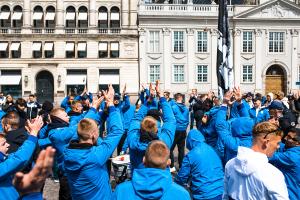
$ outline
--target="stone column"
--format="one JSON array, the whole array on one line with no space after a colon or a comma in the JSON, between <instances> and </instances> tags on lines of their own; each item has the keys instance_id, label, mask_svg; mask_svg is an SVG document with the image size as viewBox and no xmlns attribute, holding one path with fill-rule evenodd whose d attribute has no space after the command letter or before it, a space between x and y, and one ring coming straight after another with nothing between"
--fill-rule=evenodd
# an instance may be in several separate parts
<instances>
[{"instance_id":1,"label":"stone column","mask_svg":"<svg viewBox=\"0 0 300 200\"><path fill-rule=\"evenodd\" d=\"M31 29L30 31L31 25L31 0L24 0L23 17L23 27L24 25L22 32L25 33L31 33Z\"/></svg>"},{"instance_id":2,"label":"stone column","mask_svg":"<svg viewBox=\"0 0 300 200\"><path fill-rule=\"evenodd\" d=\"M166 90L171 90L172 72L171 54L172 50L171 35L171 30L168 28L164 28L163 31L163 64L160 69L164 69L164 80L163 80L165 88L163 89Z\"/></svg>"},{"instance_id":3,"label":"stone column","mask_svg":"<svg viewBox=\"0 0 300 200\"><path fill-rule=\"evenodd\" d=\"M130 7L129 2L131 0L122 0L121 11L120 16L121 14L121 24L122 28L128 28L129 24L129 8L130 10L129 5Z\"/></svg>"},{"instance_id":4,"label":"stone column","mask_svg":"<svg viewBox=\"0 0 300 200\"><path fill-rule=\"evenodd\" d=\"M138 1L136 0L129 0L130 4L129 11L130 18L129 16L130 21L129 22L129 26L134 29L136 28L137 24L137 15Z\"/></svg>"},{"instance_id":5,"label":"stone column","mask_svg":"<svg viewBox=\"0 0 300 200\"><path fill-rule=\"evenodd\" d=\"M241 48L240 50L241 42L241 30L239 29L235 29L234 32L233 37L234 35L233 44L232 48L233 47L232 51L233 55L233 59L234 75L234 85L240 85L241 81L240 79L241 75L241 62L240 64L241 56Z\"/></svg>"},{"instance_id":6,"label":"stone column","mask_svg":"<svg viewBox=\"0 0 300 200\"><path fill-rule=\"evenodd\" d=\"M187 29L187 51L185 52L188 52L187 57L187 70L188 78L187 76L188 84L188 92L192 89L194 88L195 78L195 64L194 60L195 56L195 50L194 43L195 45L194 37L194 29Z\"/></svg>"},{"instance_id":7,"label":"stone column","mask_svg":"<svg viewBox=\"0 0 300 200\"><path fill-rule=\"evenodd\" d=\"M89 0L89 32L92 33L96 34L97 32L97 26L98 14L97 16L98 11L96 7L96 0Z\"/></svg>"},{"instance_id":8,"label":"stone column","mask_svg":"<svg viewBox=\"0 0 300 200\"><path fill-rule=\"evenodd\" d=\"M263 85L263 81L265 81L265 77L263 73L262 75L263 67L265 66L262 66L262 57L264 54L264 49L261 47L263 46L262 43L263 42L262 35L263 31L259 29L258 29L256 30L255 31L255 64L253 74L255 76L253 76L255 84L255 87L257 92L264 91Z\"/></svg>"},{"instance_id":9,"label":"stone column","mask_svg":"<svg viewBox=\"0 0 300 200\"><path fill-rule=\"evenodd\" d=\"M140 83L144 83L148 82L148 65L146 61L147 56L146 53L146 47L147 41L146 34L146 30L142 28L140 28L138 29L139 37L139 63L140 71L139 69L140 77Z\"/></svg>"},{"instance_id":10,"label":"stone column","mask_svg":"<svg viewBox=\"0 0 300 200\"><path fill-rule=\"evenodd\" d=\"M56 33L62 34L64 32L63 28L64 30L64 18L65 14L64 5L64 0L56 0Z\"/></svg>"},{"instance_id":11,"label":"stone column","mask_svg":"<svg viewBox=\"0 0 300 200\"><path fill-rule=\"evenodd\" d=\"M299 72L298 69L299 68L298 63L299 63L299 59L297 55L298 49L299 37L299 30L297 30L293 29L292 31L291 29L291 43L292 41L291 48L291 82L288 86L289 89L294 90L299 89L299 86L296 85L296 82L300 81L298 79ZM289 92L288 90L287 92Z\"/></svg>"}]
</instances>

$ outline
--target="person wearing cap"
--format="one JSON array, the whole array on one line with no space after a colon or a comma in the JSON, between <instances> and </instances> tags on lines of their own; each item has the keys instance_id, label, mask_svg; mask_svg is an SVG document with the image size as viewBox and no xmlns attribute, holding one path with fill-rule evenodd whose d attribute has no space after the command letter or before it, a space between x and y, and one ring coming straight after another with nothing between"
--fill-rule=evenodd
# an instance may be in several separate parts
<instances>
[{"instance_id":1,"label":"person wearing cap","mask_svg":"<svg viewBox=\"0 0 300 200\"><path fill-rule=\"evenodd\" d=\"M269 120L270 116L269 114L269 110L265 108L262 108L261 105L261 100L259 99L255 99L254 102L254 107L249 110L249 114L252 119L254 120L255 124L265 121Z\"/></svg>"},{"instance_id":2,"label":"person wearing cap","mask_svg":"<svg viewBox=\"0 0 300 200\"><path fill-rule=\"evenodd\" d=\"M190 188L192 192L193 199L197 199L198 200L202 199L209 200L213 199L216 200L221 200L223 192L224 174L221 160L211 146L205 143L205 140L201 132L193 128L189 133L187 137L187 148L190 152L184 157L182 165L175 179L175 182L183 186L190 184Z\"/></svg>"},{"instance_id":3,"label":"person wearing cap","mask_svg":"<svg viewBox=\"0 0 300 200\"><path fill-rule=\"evenodd\" d=\"M285 143L285 147L283 151L274 153L274 154L270 159L269 157L269 162L279 169L283 174L285 178L285 180L288 190L290 200L296 200L300 199L300 129L296 128L291 128L293 129L290 129L287 135L284 139Z\"/></svg>"}]
</instances>

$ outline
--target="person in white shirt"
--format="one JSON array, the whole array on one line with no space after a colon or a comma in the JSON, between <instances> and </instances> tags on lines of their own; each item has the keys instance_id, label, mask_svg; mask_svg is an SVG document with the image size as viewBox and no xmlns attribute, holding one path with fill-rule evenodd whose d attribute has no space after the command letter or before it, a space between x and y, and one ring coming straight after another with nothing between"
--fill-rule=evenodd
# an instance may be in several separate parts
<instances>
[{"instance_id":1,"label":"person in white shirt","mask_svg":"<svg viewBox=\"0 0 300 200\"><path fill-rule=\"evenodd\" d=\"M256 125L253 130L253 143L252 148L239 147L237 157L230 160L225 166L224 189L223 199L230 200L234 199L235 200L266 200L268 199L285 200L289 199L288 193L283 174L275 167L268 163L268 157L271 157L278 148L283 132L275 125L269 122L264 122Z\"/></svg>"}]
</instances>

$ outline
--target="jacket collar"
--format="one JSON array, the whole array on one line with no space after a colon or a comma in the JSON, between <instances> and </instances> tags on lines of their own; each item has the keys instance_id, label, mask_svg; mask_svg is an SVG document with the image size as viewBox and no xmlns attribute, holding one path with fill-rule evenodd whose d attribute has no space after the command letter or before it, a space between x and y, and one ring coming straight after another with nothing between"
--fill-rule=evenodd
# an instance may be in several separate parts
<instances>
[{"instance_id":1,"label":"jacket collar","mask_svg":"<svg viewBox=\"0 0 300 200\"><path fill-rule=\"evenodd\" d=\"M74 140L72 141L71 141L68 148L71 149L89 149L93 147L93 145L88 143L79 143L79 142L78 140Z\"/></svg>"}]
</instances>

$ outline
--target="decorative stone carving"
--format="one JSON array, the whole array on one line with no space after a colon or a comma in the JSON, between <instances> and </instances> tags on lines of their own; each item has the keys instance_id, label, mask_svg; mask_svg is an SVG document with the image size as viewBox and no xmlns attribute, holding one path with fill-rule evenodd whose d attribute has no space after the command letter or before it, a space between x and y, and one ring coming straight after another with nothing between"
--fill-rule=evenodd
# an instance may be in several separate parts
<instances>
[{"instance_id":1,"label":"decorative stone carving","mask_svg":"<svg viewBox=\"0 0 300 200\"><path fill-rule=\"evenodd\" d=\"M239 29L235 29L233 30L233 34L236 38L236 36L240 36L241 32L241 30Z\"/></svg>"},{"instance_id":2,"label":"decorative stone carving","mask_svg":"<svg viewBox=\"0 0 300 200\"><path fill-rule=\"evenodd\" d=\"M298 36L299 34L299 30L293 29L291 29L290 32L292 36Z\"/></svg>"},{"instance_id":3,"label":"decorative stone carving","mask_svg":"<svg viewBox=\"0 0 300 200\"><path fill-rule=\"evenodd\" d=\"M212 36L218 36L219 31L217 30L219 29L210 29L210 34L211 32Z\"/></svg>"},{"instance_id":4,"label":"decorative stone carving","mask_svg":"<svg viewBox=\"0 0 300 200\"><path fill-rule=\"evenodd\" d=\"M139 35L145 35L146 31L144 28L138 28Z\"/></svg>"},{"instance_id":5,"label":"decorative stone carving","mask_svg":"<svg viewBox=\"0 0 300 200\"><path fill-rule=\"evenodd\" d=\"M172 57L178 60L182 59L186 57L186 54L172 54Z\"/></svg>"},{"instance_id":6,"label":"decorative stone carving","mask_svg":"<svg viewBox=\"0 0 300 200\"><path fill-rule=\"evenodd\" d=\"M187 34L191 35L194 34L194 29L190 28L187 29Z\"/></svg>"},{"instance_id":7,"label":"decorative stone carving","mask_svg":"<svg viewBox=\"0 0 300 200\"><path fill-rule=\"evenodd\" d=\"M171 31L170 28L163 28L163 34L166 35L170 35Z\"/></svg>"},{"instance_id":8,"label":"decorative stone carving","mask_svg":"<svg viewBox=\"0 0 300 200\"><path fill-rule=\"evenodd\" d=\"M263 32L261 29L256 29L254 32L256 36L261 37Z\"/></svg>"},{"instance_id":9,"label":"decorative stone carving","mask_svg":"<svg viewBox=\"0 0 300 200\"><path fill-rule=\"evenodd\" d=\"M273 5L270 7L263 9L260 14L262 18L263 17L273 17L271 18L278 17L276 18L291 17L289 18L299 17L299 13L291 9L286 8L288 7L283 7L278 1L277 3Z\"/></svg>"}]
</instances>

